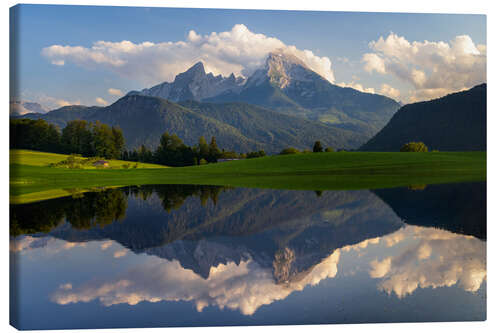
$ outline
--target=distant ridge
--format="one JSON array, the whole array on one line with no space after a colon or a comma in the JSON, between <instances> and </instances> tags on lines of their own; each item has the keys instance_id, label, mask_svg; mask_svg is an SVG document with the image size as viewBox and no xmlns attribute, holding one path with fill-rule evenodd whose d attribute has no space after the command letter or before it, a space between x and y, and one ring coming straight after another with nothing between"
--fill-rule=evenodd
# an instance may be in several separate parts
<instances>
[{"instance_id":1,"label":"distant ridge","mask_svg":"<svg viewBox=\"0 0 500 333\"><path fill-rule=\"evenodd\" d=\"M244 103L201 103L194 101L188 101L178 104L162 98L131 94L123 97L108 107L69 106L52 111L46 114L27 114L22 118L44 119L63 128L69 120L79 119L102 122L111 126L118 126L123 130L127 148L136 148L143 144L154 149L159 143L160 137L165 131L177 135L188 145L197 145L199 137L204 136L208 141L212 136L216 137L219 147L240 152L254 151L262 149L269 153L276 153L287 147L293 146L300 149L311 149L314 141L319 140L326 146L332 146L336 148L356 148L362 143L362 137L351 131L342 129L335 129L321 123L282 114L260 107Z\"/></svg>"},{"instance_id":2,"label":"distant ridge","mask_svg":"<svg viewBox=\"0 0 500 333\"><path fill-rule=\"evenodd\" d=\"M381 131L359 149L363 151L398 151L403 144L412 141L422 141L431 149L446 151L463 151L486 150L486 97L487 87L485 83L468 90L455 93L434 100L404 105Z\"/></svg>"}]
</instances>

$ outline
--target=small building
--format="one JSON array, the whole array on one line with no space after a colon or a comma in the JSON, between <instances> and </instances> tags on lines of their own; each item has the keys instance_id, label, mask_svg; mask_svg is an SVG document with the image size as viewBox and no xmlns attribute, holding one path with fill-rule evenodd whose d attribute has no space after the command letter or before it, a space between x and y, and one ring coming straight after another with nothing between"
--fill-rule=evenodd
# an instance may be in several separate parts
<instances>
[{"instance_id":1,"label":"small building","mask_svg":"<svg viewBox=\"0 0 500 333\"><path fill-rule=\"evenodd\" d=\"M94 161L93 166L98 167L109 167L109 162L104 160L99 160L95 162Z\"/></svg>"}]
</instances>

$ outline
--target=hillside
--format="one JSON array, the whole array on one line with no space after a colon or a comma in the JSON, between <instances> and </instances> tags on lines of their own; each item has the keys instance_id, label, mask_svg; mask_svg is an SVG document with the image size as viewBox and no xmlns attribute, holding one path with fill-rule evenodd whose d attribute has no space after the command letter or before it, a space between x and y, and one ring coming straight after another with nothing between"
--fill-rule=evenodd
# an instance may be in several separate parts
<instances>
[{"instance_id":1,"label":"hillside","mask_svg":"<svg viewBox=\"0 0 500 333\"><path fill-rule=\"evenodd\" d=\"M34 119L42 118L63 128L68 120L81 119L92 121L99 121L112 126L119 126L123 131L127 147L132 148L145 144L153 148L158 145L160 137L165 131L176 134L188 145L197 145L199 137L203 136L208 140L214 135L220 148L244 152L263 149L269 153L276 153L286 147L294 146L300 149L311 149L315 140L321 140L324 145L339 148L356 148L363 142L363 137L349 130L333 129L323 124L296 117L289 116L244 103L212 104L207 103L187 102L180 105L161 98L132 94L124 97L108 107L91 107L75 106L62 108L45 114L28 114L23 117Z\"/></svg>"},{"instance_id":2,"label":"hillside","mask_svg":"<svg viewBox=\"0 0 500 333\"><path fill-rule=\"evenodd\" d=\"M431 149L447 151L459 151L486 150L486 84L481 84L469 90L448 95L438 99L406 105L399 110L385 127L376 135L359 149L363 151L398 151L404 143L415 141L422 141Z\"/></svg>"}]
</instances>

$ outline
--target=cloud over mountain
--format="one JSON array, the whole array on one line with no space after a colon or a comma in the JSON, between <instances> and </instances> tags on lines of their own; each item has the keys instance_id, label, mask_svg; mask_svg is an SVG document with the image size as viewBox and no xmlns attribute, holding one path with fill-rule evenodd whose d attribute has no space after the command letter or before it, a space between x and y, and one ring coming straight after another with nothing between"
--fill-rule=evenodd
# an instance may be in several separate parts
<instances>
[{"instance_id":1,"label":"cloud over mountain","mask_svg":"<svg viewBox=\"0 0 500 333\"><path fill-rule=\"evenodd\" d=\"M392 33L386 38L381 37L376 41L372 41L369 45L373 52L364 54L362 58L366 72L374 72L385 75L390 74L398 78L402 81L411 84L414 88L409 94L408 98L410 102L440 97L448 93L466 89L486 81L486 46L474 43L469 35L456 36L450 43L444 42L416 41L410 42L401 36Z\"/></svg>"},{"instance_id":2,"label":"cloud over mountain","mask_svg":"<svg viewBox=\"0 0 500 333\"><path fill-rule=\"evenodd\" d=\"M205 35L201 35L191 30L184 41L169 41L157 43L148 42L136 43L124 40L120 42L100 41L95 42L91 47L63 45L52 45L42 49L42 55L48 59L53 65L62 66L71 63L90 69L106 69L128 78L137 79L148 84L173 80L176 74L183 72L198 61L203 61L208 72L227 76L233 74L247 77L259 67L263 65L268 54L278 48L293 54L300 59L313 70L331 82L335 81L331 60L327 57L319 57L309 50L301 50L292 45L288 45L276 38L252 32L244 24L237 24L229 31L215 32Z\"/></svg>"}]
</instances>

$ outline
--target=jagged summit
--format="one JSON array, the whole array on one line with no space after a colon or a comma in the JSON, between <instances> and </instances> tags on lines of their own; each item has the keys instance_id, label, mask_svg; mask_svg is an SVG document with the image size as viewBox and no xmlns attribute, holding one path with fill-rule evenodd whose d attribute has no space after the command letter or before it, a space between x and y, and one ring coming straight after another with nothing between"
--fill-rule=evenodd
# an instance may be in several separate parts
<instances>
[{"instance_id":1,"label":"jagged summit","mask_svg":"<svg viewBox=\"0 0 500 333\"><path fill-rule=\"evenodd\" d=\"M280 49L270 52L266 59L264 67L255 71L248 79L247 86L257 86L267 82L283 90L290 86L295 81L301 81L310 82L316 80L326 80L307 66L303 61L296 56L290 53Z\"/></svg>"},{"instance_id":2,"label":"jagged summit","mask_svg":"<svg viewBox=\"0 0 500 333\"><path fill-rule=\"evenodd\" d=\"M226 91L238 92L241 88L244 79L240 77L235 77L234 73L227 77L220 75L215 76L211 73L206 73L203 62L199 61L186 71L177 75L173 82L165 82L151 88L143 89L140 94L168 99L174 101L194 100L199 101L206 98L215 96Z\"/></svg>"}]
</instances>

